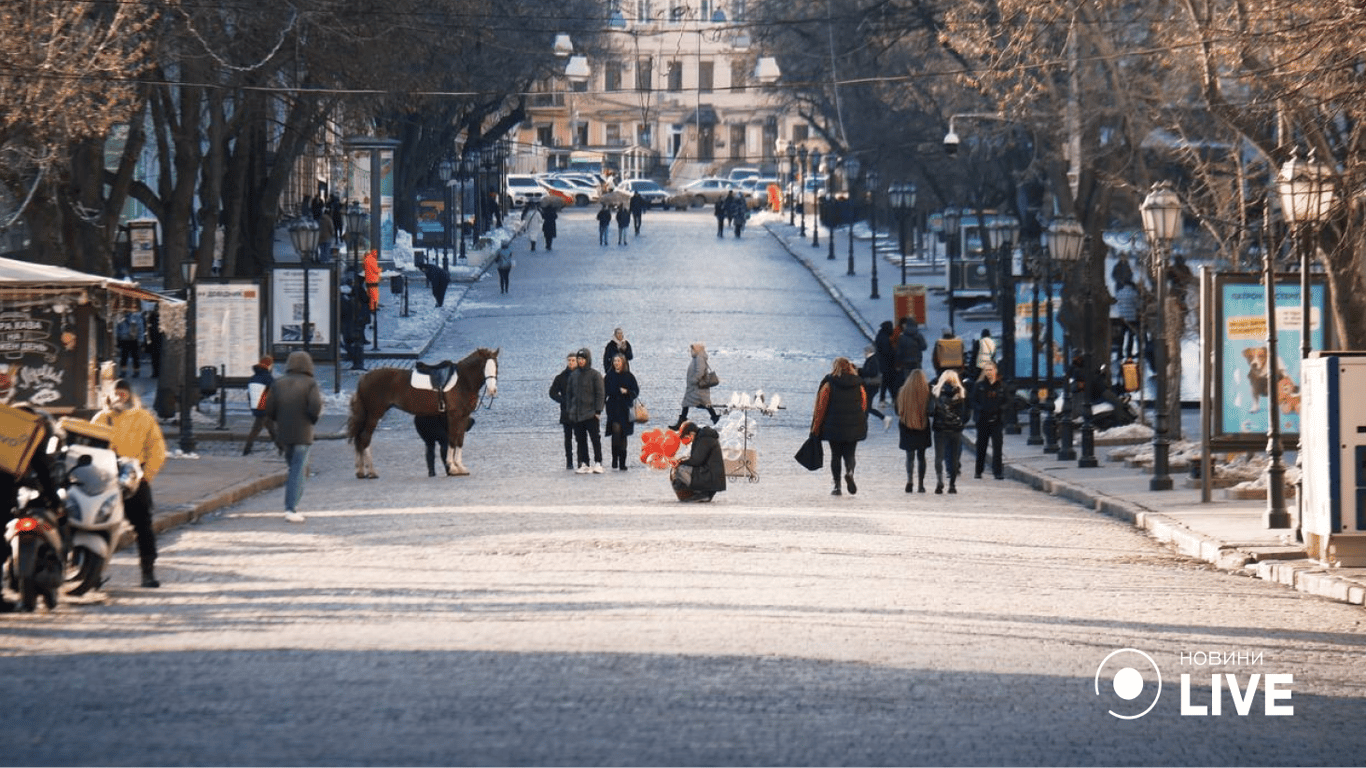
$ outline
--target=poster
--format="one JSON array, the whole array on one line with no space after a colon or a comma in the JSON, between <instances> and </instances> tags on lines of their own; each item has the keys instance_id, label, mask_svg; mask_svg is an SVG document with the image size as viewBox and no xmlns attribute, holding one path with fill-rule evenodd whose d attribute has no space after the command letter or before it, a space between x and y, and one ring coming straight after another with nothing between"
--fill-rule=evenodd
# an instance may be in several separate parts
<instances>
[{"instance_id":1,"label":"poster","mask_svg":"<svg viewBox=\"0 0 1366 768\"><path fill-rule=\"evenodd\" d=\"M226 371L227 378L249 378L253 373L252 368L262 356L260 322L263 312L262 290L258 282L238 282L216 283L206 281L194 284L195 297L196 361L198 366L209 366Z\"/></svg>"},{"instance_id":2,"label":"poster","mask_svg":"<svg viewBox=\"0 0 1366 768\"><path fill-rule=\"evenodd\" d=\"M1014 341L1014 354L1015 372L1002 371L1003 375L1014 380L1034 379L1034 332L1037 324L1037 342L1040 353L1038 365L1038 372L1041 379L1062 379L1066 371L1066 362L1064 358L1064 328L1059 320L1063 285L1060 281L1053 286L1053 343L1051 356L1046 353L1047 333L1046 327L1049 300L1046 285L1039 285L1038 304L1035 304L1034 281L1017 278L1015 284ZM996 357L1004 365L1004 357L1002 349ZM1051 372L1049 366L1050 358L1052 362Z\"/></svg>"},{"instance_id":3,"label":"poster","mask_svg":"<svg viewBox=\"0 0 1366 768\"><path fill-rule=\"evenodd\" d=\"M278 345L304 347L305 329L309 331L308 345L320 351L332 345L334 336L333 322L334 308L332 299L336 292L333 287L334 276L330 268L274 268L271 289L271 310L270 343L272 348Z\"/></svg>"},{"instance_id":4,"label":"poster","mask_svg":"<svg viewBox=\"0 0 1366 768\"><path fill-rule=\"evenodd\" d=\"M85 366L78 355L78 338L75 308L70 304L54 300L53 304L0 311L0 401L29 403L45 408L78 406L83 404Z\"/></svg>"},{"instance_id":5,"label":"poster","mask_svg":"<svg viewBox=\"0 0 1366 768\"><path fill-rule=\"evenodd\" d=\"M1256 275L1217 275L1214 328L1214 438L1246 436L1255 444L1264 444L1268 430L1269 397L1277 397L1280 410L1280 430L1286 441L1297 439L1300 429L1300 409L1302 317L1301 288L1298 275L1278 275L1275 297L1277 333L1277 358L1274 372L1266 350L1267 338L1265 288ZM1315 350L1324 349L1329 338L1325 321L1330 316L1326 286L1318 274L1310 287L1310 345Z\"/></svg>"},{"instance_id":6,"label":"poster","mask_svg":"<svg viewBox=\"0 0 1366 768\"><path fill-rule=\"evenodd\" d=\"M155 221L134 220L127 223L130 242L130 268L135 271L156 271L158 267L157 258L157 233Z\"/></svg>"}]
</instances>

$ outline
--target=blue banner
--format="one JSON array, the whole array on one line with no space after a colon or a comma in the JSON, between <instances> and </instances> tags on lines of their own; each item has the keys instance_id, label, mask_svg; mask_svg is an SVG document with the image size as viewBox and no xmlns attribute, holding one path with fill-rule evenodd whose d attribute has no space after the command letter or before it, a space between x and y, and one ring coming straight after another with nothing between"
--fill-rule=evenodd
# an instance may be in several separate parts
<instances>
[{"instance_id":1,"label":"blue banner","mask_svg":"<svg viewBox=\"0 0 1366 768\"><path fill-rule=\"evenodd\" d=\"M1064 329L1059 320L1063 283L1054 283L1052 296L1053 310L1053 346L1050 355L1046 349L1048 300L1047 286L1040 283L1036 305L1033 281L1017 278L1015 285L1014 340L1014 373L1002 370L1003 375L1016 380L1032 379L1034 372L1034 351L1036 343L1040 353L1038 371L1041 379L1049 378L1060 379L1066 374L1066 363L1064 356ZM1003 357L999 354L997 359L1003 361Z\"/></svg>"}]
</instances>

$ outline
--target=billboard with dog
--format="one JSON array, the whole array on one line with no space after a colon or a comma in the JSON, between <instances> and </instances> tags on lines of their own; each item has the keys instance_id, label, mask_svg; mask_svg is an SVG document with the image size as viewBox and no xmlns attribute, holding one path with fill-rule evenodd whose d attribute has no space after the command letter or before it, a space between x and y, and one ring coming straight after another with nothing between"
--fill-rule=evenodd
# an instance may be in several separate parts
<instances>
[{"instance_id":1,"label":"billboard with dog","mask_svg":"<svg viewBox=\"0 0 1366 768\"><path fill-rule=\"evenodd\" d=\"M1266 290L1259 274L1224 274L1215 277L1212 349L1215 353L1213 382L1214 421L1212 439L1224 442L1245 442L1250 446L1265 446L1269 423L1269 400L1277 398L1281 434L1286 443L1297 441L1300 428L1301 353L1303 304L1299 274L1277 275L1275 289L1276 353L1274 362L1268 353ZM1310 348L1321 351L1330 343L1328 290L1322 275L1313 275L1310 287L1309 316Z\"/></svg>"}]
</instances>

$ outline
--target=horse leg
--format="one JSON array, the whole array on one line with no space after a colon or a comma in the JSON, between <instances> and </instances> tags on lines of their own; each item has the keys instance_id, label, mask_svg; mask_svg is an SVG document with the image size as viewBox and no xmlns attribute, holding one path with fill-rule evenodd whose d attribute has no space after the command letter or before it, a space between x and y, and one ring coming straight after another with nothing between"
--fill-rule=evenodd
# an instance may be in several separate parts
<instances>
[{"instance_id":1,"label":"horse leg","mask_svg":"<svg viewBox=\"0 0 1366 768\"><path fill-rule=\"evenodd\" d=\"M379 418L367 418L360 432L355 439L356 455L356 478L361 479L377 479L378 475L375 471L371 447L371 440Z\"/></svg>"},{"instance_id":2,"label":"horse leg","mask_svg":"<svg viewBox=\"0 0 1366 768\"><path fill-rule=\"evenodd\" d=\"M468 415L459 412L452 406L448 411L447 425L448 429L448 462L447 467L448 475L458 476L469 475L468 470L463 466L460 447L463 442L464 427Z\"/></svg>"}]
</instances>

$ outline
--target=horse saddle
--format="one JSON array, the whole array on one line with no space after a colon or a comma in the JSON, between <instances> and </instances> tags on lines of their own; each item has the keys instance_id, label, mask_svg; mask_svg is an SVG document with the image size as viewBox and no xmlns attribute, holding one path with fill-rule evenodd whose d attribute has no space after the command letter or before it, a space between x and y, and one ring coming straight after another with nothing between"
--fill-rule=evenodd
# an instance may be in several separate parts
<instances>
[{"instance_id":1,"label":"horse saddle","mask_svg":"<svg viewBox=\"0 0 1366 768\"><path fill-rule=\"evenodd\" d=\"M445 360L438 363L428 364L418 361L411 377L411 385L414 389L447 392L454 388L458 381L456 362L449 360Z\"/></svg>"}]
</instances>

